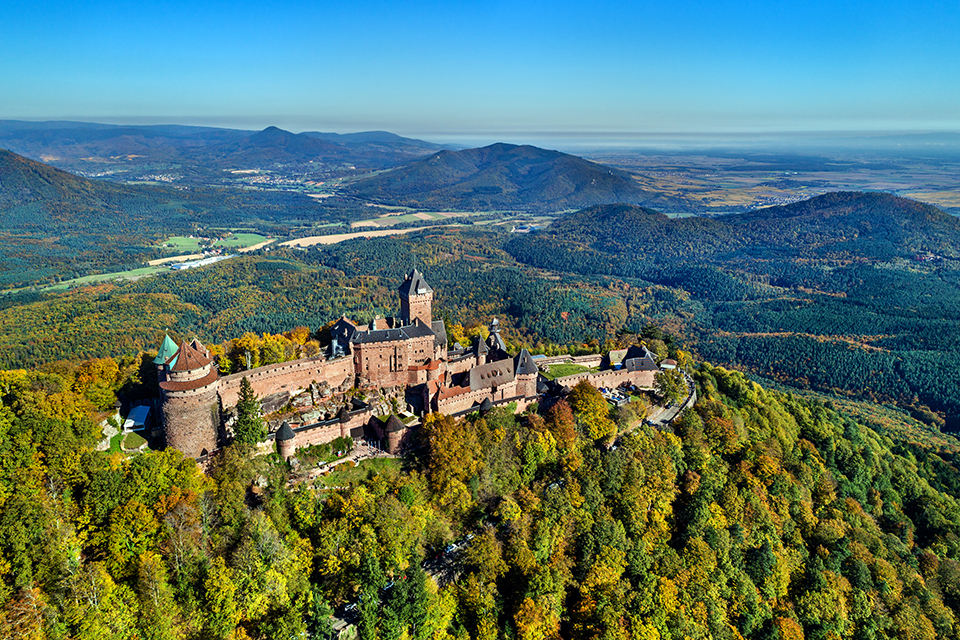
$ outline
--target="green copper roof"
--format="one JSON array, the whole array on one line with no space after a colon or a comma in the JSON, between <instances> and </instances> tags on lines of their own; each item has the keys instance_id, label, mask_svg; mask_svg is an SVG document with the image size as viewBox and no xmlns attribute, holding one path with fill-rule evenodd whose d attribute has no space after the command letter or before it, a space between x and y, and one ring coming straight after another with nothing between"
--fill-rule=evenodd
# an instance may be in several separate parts
<instances>
[{"instance_id":1,"label":"green copper roof","mask_svg":"<svg viewBox=\"0 0 960 640\"><path fill-rule=\"evenodd\" d=\"M165 334L165 337L160 346L158 356L152 361L158 365L162 365L177 352L178 348L176 344L169 336Z\"/></svg>"}]
</instances>

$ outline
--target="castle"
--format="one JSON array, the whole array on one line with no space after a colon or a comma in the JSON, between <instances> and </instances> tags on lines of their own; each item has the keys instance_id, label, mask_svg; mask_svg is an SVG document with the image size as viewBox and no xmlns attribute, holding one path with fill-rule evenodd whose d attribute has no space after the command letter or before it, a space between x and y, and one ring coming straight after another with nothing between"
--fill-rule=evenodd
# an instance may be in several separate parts
<instances>
[{"instance_id":1,"label":"castle","mask_svg":"<svg viewBox=\"0 0 960 640\"><path fill-rule=\"evenodd\" d=\"M196 458L207 456L228 440L229 411L237 402L241 380L246 377L266 407L270 398L280 398L280 402L320 386L337 394L341 407L334 417L293 428L286 423L268 438L275 440L286 458L298 447L329 442L340 436L366 437L382 441L388 451L397 452L412 421L405 423L393 415L376 417L372 406L347 397L346 393L386 396L421 416L435 411L454 416L490 406L515 404L519 412L538 400L545 388L535 361L525 349L515 356L508 354L496 319L492 320L488 340L476 339L470 348L449 345L443 321L432 319L433 290L415 268L399 287L400 317L375 319L363 327L342 316L331 328L331 343L327 354L253 369L222 377L210 352L196 340L178 345L165 336L156 359L160 391L160 410L167 445ZM569 376L571 385L586 377L599 386L616 386L625 382L651 389L657 366L648 351L611 370Z\"/></svg>"}]
</instances>

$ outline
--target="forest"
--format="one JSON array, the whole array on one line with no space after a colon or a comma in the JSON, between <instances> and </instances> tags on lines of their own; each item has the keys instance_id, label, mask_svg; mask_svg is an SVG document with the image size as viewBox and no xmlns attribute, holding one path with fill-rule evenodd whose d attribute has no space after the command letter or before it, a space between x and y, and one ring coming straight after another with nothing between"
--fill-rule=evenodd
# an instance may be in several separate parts
<instances>
[{"instance_id":1,"label":"forest","mask_svg":"<svg viewBox=\"0 0 960 640\"><path fill-rule=\"evenodd\" d=\"M960 636L960 486L956 458L960 448L910 441L821 403L765 389L736 372L702 363L693 370L701 400L668 431L651 430L630 410L612 410L592 387L580 384L564 399L519 416L502 409L458 419L433 414L413 433L398 467L366 472L340 488L292 482L291 468L275 455L253 457L244 444L226 447L206 475L174 449L131 456L94 450L99 422L118 391L143 385L135 363L98 359L48 372L4 371L0 380L0 638L328 638L332 612L356 603L359 640L715 638L952 638ZM453 541L461 541L456 580L441 587L424 571L423 560L443 554ZM619 432L617 447L607 447L609 429Z\"/></svg>"}]
</instances>

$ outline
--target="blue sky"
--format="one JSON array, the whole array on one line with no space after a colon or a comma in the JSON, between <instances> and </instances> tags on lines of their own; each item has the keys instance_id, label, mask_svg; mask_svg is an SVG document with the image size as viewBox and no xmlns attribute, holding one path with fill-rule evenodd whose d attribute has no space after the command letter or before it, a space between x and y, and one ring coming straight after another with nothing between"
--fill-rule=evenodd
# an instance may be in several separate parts
<instances>
[{"instance_id":1,"label":"blue sky","mask_svg":"<svg viewBox=\"0 0 960 640\"><path fill-rule=\"evenodd\" d=\"M851 131L960 130L960 39L952 31L960 21L960 2L693 1L653 2L534 2L468 1L426 2L326 1L273 3L231 2L33 2L6 0L0 23L0 118L65 119L123 122L203 124L258 129L272 124L293 130L353 131L379 129L424 137L596 134Z\"/></svg>"}]
</instances>

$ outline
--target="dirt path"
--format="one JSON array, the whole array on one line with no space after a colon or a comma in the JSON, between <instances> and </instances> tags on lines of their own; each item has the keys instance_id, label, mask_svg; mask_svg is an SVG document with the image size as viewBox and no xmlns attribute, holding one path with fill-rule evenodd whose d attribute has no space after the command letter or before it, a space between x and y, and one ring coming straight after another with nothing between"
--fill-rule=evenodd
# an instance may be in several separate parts
<instances>
[{"instance_id":1,"label":"dirt path","mask_svg":"<svg viewBox=\"0 0 960 640\"><path fill-rule=\"evenodd\" d=\"M202 254L192 254L188 255L182 255L152 260L147 263L150 266L155 266L163 264L199 259L203 258Z\"/></svg>"},{"instance_id":2,"label":"dirt path","mask_svg":"<svg viewBox=\"0 0 960 640\"><path fill-rule=\"evenodd\" d=\"M429 229L436 228L433 226L426 226L424 227L418 227L402 229L387 229L320 236L313 236L291 240L280 243L281 246L304 247L313 246L319 244L334 244L356 238L368 238L402 234Z\"/></svg>"}]
</instances>

